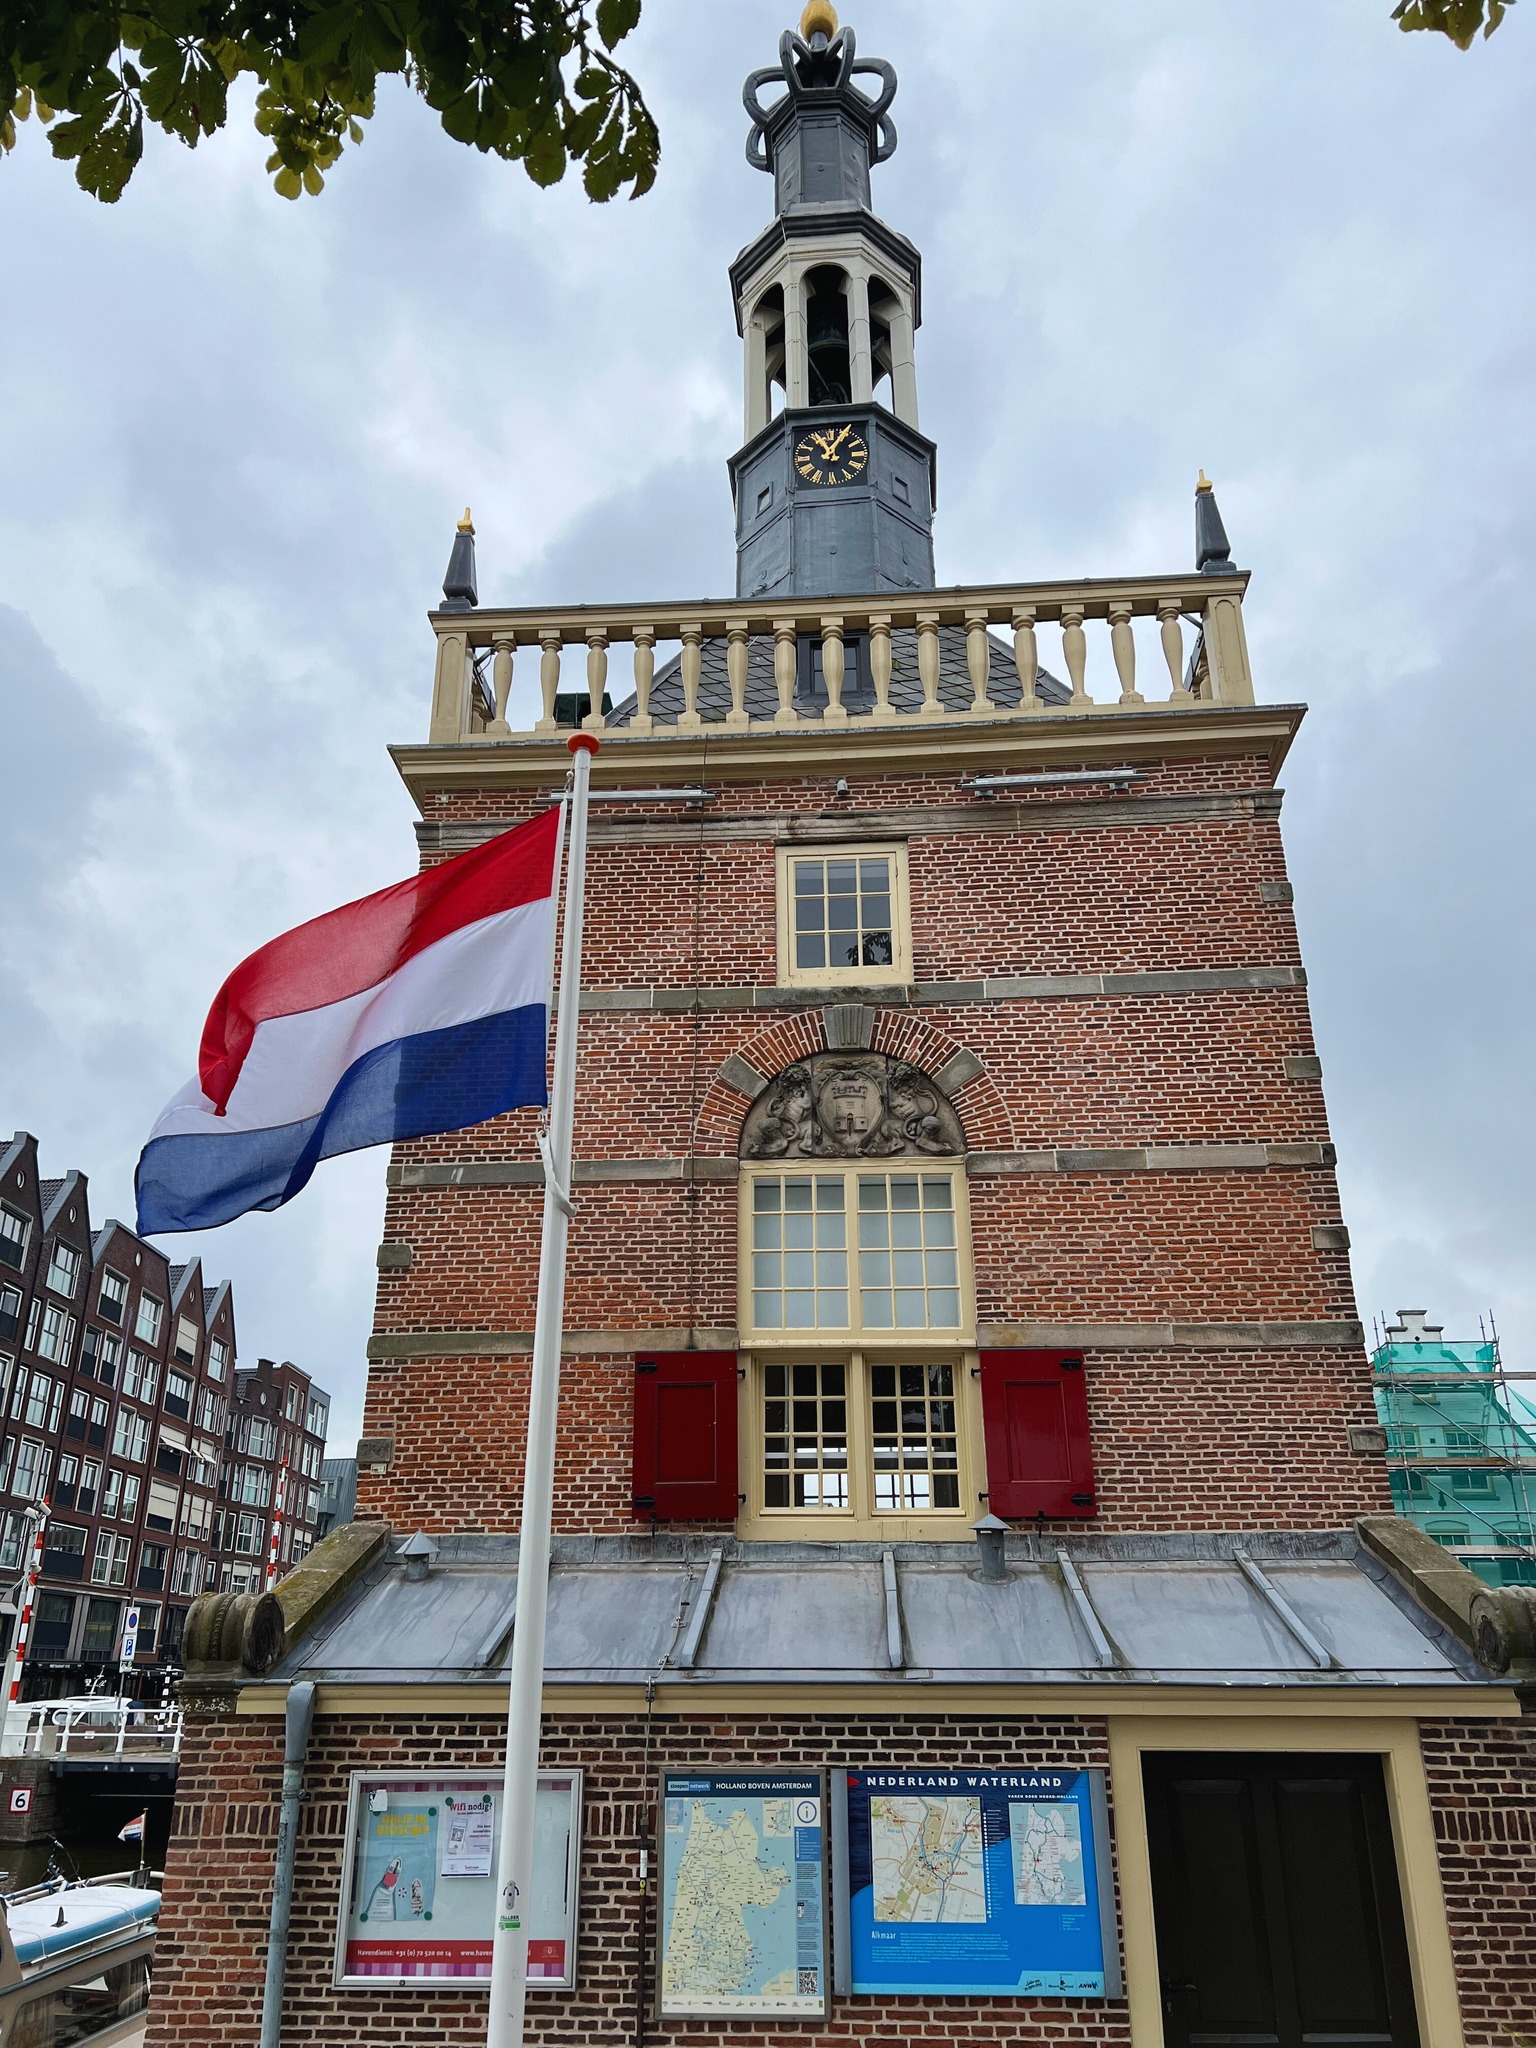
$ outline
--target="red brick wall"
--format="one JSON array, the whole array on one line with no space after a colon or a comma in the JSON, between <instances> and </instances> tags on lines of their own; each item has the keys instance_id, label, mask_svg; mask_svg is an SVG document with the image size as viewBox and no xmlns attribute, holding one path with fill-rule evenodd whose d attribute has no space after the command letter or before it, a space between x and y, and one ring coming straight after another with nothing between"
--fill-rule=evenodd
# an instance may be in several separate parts
<instances>
[{"instance_id":1,"label":"red brick wall","mask_svg":"<svg viewBox=\"0 0 1536 2048\"><path fill-rule=\"evenodd\" d=\"M888 1764L895 1755L911 1766L1107 1765L1104 1724L1038 1720L1000 1722L932 1716L917 1720L655 1720L647 1757L643 1718L577 1717L544 1725L544 1766L586 1769L577 1991L529 1996L531 2040L623 2048L635 2040L636 1955L643 1909L647 1985L653 1984L654 1905L637 1890L639 1842L653 1847L655 1773L662 1768L785 1769ZM254 2048L258 2033L282 1748L281 1720L190 1723L167 1871L147 2048ZM501 1767L505 1725L498 1720L448 1722L420 1718L391 1723L320 1720L315 1727L299 1841L283 2035L284 2048L397 2048L404 2042L468 2048L484 2042L486 1999L480 1994L330 1989L349 1770ZM829 2027L742 2022L645 2023L648 2048L751 2042L769 2048L838 2042L852 2048L899 2048L934 2041L966 2048L1022 2048L1044 2042L1126 2044L1129 2034L1123 2001L1100 2007L1055 2001L861 1999L839 2002Z\"/></svg>"},{"instance_id":2,"label":"red brick wall","mask_svg":"<svg viewBox=\"0 0 1536 2048\"><path fill-rule=\"evenodd\" d=\"M1448 1922L1456 1964L1467 2048L1509 2048L1536 2035L1536 1722L1529 1719L1516 1723L1421 1723L1421 1738L1437 1837Z\"/></svg>"},{"instance_id":3,"label":"red brick wall","mask_svg":"<svg viewBox=\"0 0 1536 2048\"><path fill-rule=\"evenodd\" d=\"M1291 909L1260 892L1286 872L1265 761L1216 759L1148 764L1132 798L1051 789L988 813L996 830L956 831L957 777L854 778L850 801L834 801L830 781L732 786L698 818L605 806L598 832L643 820L663 843L594 845L584 973L588 988L740 990L775 982L775 844L732 826L794 811L824 826L899 806L910 866L916 980L936 984L1025 975L1296 967L1299 957ZM881 1009L874 1043L935 1070L960 1046L984 1063L956 1098L971 1149L984 1152L1206 1144L1327 1145L1322 1087L1287 1077L1284 1060L1314 1050L1304 989L1276 989L905 1004ZM1332 1168L1275 1164L1262 1168L972 1175L970 1184L979 1321L994 1326L1349 1323L1356 1313L1346 1253L1317 1250L1310 1232L1341 1216ZM1351 1345L1243 1350L1094 1348L1086 1331L1101 1529L1335 1526L1390 1505L1380 1465L1347 1450L1347 1424L1373 1419L1364 1355ZM736 1327L737 1188L727 1180L593 1183L583 1187L571 1243L566 1328L615 1338L566 1366L558 1509L561 1527L628 1526L630 1368L622 1333ZM594 1010L583 1019L576 1148L579 1161L734 1157L747 1100L718 1078L733 1053L769 1075L821 1044L825 995L808 991L800 1009ZM436 1355L374 1362L365 1429L395 1436L394 1469L361 1482L361 1511L432 1529L515 1528L527 1363L447 1341ZM375 1330L385 1340L458 1332L525 1333L532 1329L541 1195L533 1185L392 1188L384 1235L413 1247L414 1265L381 1276ZM400 1168L532 1164L534 1116L522 1111L485 1126L396 1148ZM488 790L453 793L430 806L429 826L499 826L529 812L527 801ZM1137 809L1143 797L1221 796L1223 813ZM935 830L913 832L914 808L934 813Z\"/></svg>"},{"instance_id":4,"label":"red brick wall","mask_svg":"<svg viewBox=\"0 0 1536 2048\"><path fill-rule=\"evenodd\" d=\"M821 1768L842 1765L1105 1766L1106 1736L1101 1721L984 1719L936 1714L907 1718L655 1718L647 1757L643 1717L569 1717L545 1723L544 1764L586 1769L578 1991L530 1998L534 2039L603 2048L632 2042L639 1915L637 1845L653 1826L654 1773L661 1768ZM147 2048L253 2048L257 2039L281 1770L282 1721L193 1718L189 1720L166 1879ZM1510 2048L1511 2037L1536 2033L1536 1728L1528 1723L1425 1723L1422 1737L1468 2048ZM403 2040L466 2048L483 2041L485 2003L478 1994L334 1992L330 1987L348 1771L366 1768L499 1768L505 1731L498 1719L435 1720L317 1721L300 1832L283 2040L289 2048L398 2048ZM1125 2007L1041 2002L875 2000L840 2001L827 2030L756 2023L647 2025L647 2043L705 2048L728 2042L891 2048L934 2041L970 2048L1020 2048L1042 2042L1126 2043ZM648 1985L654 1981L654 1910L644 1914Z\"/></svg>"}]
</instances>

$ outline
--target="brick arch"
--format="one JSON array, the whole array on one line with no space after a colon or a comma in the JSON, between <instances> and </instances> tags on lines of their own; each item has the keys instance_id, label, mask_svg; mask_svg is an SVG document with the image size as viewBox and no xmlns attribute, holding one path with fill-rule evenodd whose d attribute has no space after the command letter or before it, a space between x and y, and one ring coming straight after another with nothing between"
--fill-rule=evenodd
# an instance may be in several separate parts
<instances>
[{"instance_id":1,"label":"brick arch","mask_svg":"<svg viewBox=\"0 0 1536 2048\"><path fill-rule=\"evenodd\" d=\"M743 1040L711 1080L700 1107L694 1145L699 1153L733 1158L738 1150L742 1124L755 1095L752 1074L771 1080L798 1060L829 1048L823 1011L795 1012ZM951 1061L960 1058L971 1070L947 1092L961 1120L968 1151L1014 1150L1013 1123L996 1082L970 1047L923 1019L905 1011L875 1009L869 1048L907 1061L930 1076L937 1076Z\"/></svg>"}]
</instances>

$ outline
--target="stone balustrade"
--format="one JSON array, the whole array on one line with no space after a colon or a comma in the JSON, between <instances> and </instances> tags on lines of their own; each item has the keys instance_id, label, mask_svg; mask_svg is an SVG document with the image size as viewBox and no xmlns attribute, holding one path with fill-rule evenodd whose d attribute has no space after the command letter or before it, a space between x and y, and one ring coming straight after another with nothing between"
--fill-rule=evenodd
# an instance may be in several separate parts
<instances>
[{"instance_id":1,"label":"stone balustrade","mask_svg":"<svg viewBox=\"0 0 1536 2048\"><path fill-rule=\"evenodd\" d=\"M1173 577L955 588L875 597L591 606L434 614L438 651L430 741L451 744L552 736L571 724L638 736L710 729L779 731L805 724L856 725L1054 718L1254 702L1241 608L1247 574L1189 574ZM514 685L536 663L540 713L530 729L514 732L507 715ZM658 664L658 648L678 650Z\"/></svg>"}]
</instances>

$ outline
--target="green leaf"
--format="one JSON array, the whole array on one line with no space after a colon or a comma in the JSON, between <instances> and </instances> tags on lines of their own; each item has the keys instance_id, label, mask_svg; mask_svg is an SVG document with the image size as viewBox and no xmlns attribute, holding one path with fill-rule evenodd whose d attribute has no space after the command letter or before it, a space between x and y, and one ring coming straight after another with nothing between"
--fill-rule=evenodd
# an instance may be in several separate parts
<instances>
[{"instance_id":1,"label":"green leaf","mask_svg":"<svg viewBox=\"0 0 1536 2048\"><path fill-rule=\"evenodd\" d=\"M274 187L278 195L290 200L296 200L301 196L302 182L298 173L286 167L278 170L274 182Z\"/></svg>"},{"instance_id":2,"label":"green leaf","mask_svg":"<svg viewBox=\"0 0 1536 2048\"><path fill-rule=\"evenodd\" d=\"M596 11L596 22L598 33L606 47L611 50L637 27L641 12L641 0L598 0Z\"/></svg>"}]
</instances>

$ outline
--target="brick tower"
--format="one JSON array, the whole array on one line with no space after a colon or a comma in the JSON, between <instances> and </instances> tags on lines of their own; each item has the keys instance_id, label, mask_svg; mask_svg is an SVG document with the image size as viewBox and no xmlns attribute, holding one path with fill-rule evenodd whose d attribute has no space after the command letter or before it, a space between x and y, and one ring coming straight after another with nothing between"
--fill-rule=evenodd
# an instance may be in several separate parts
<instances>
[{"instance_id":1,"label":"brick tower","mask_svg":"<svg viewBox=\"0 0 1536 2048\"><path fill-rule=\"evenodd\" d=\"M746 360L746 442L732 463L741 565L736 595L712 603L479 610L470 533L460 534L441 612L428 742L395 749L429 865L534 815L563 781L572 724L597 734L545 1725L548 1887L533 1904L531 2038L588 2043L1134 2043L1351 2041L1454 2048L1534 2025L1531 1750L1519 1719L1532 1616L1391 1518L1281 840L1278 776L1303 708L1254 701L1238 570L1202 479L1194 570L935 590L930 557L932 450L916 427L917 252L871 211L870 167L892 148L894 79L817 0L748 88L752 158L775 174L776 219L731 270ZM151 2048L254 2043L283 1747L306 1778L284 2008L295 2041L482 2040L500 1770L542 1185L533 1113L521 1112L393 1154L356 1511L279 1590L287 1646L240 1603L193 1614L188 1741ZM536 672L537 715L508 718Z\"/></svg>"}]
</instances>

